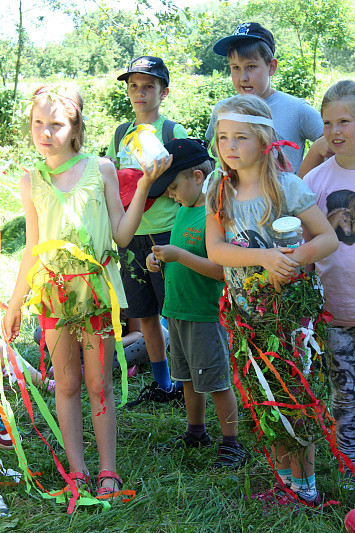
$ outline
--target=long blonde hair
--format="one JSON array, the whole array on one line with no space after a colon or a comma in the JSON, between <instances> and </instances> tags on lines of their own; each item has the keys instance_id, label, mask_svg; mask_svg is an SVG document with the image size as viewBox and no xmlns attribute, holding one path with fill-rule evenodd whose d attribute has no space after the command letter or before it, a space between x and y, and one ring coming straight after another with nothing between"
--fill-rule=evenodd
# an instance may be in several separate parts
<instances>
[{"instance_id":1,"label":"long blonde hair","mask_svg":"<svg viewBox=\"0 0 355 533\"><path fill-rule=\"evenodd\" d=\"M230 168L220 155L218 137L218 122L217 120L216 133L216 148L221 167L224 172L228 174L228 179L223 179L223 176L219 176L210 187L208 193L207 202L212 212L218 215L220 221L224 227L232 222L234 218L231 199L234 198L235 188L238 186L239 180L237 171ZM271 149L264 157L261 168L260 179L260 186L261 192L266 204L266 208L261 219L258 223L263 226L268 220L271 214L272 210L276 211L276 217L281 216L281 193L278 178L281 169L287 169L287 159L281 151L277 152L277 160ZM251 94L250 96L236 97L232 99L218 109L218 117L223 113L234 112L240 114L259 116L272 119L271 112L267 104L260 98ZM249 123L250 128L257 136L264 150L273 142L277 140L276 131L270 126Z\"/></svg>"},{"instance_id":2,"label":"long blonde hair","mask_svg":"<svg viewBox=\"0 0 355 533\"><path fill-rule=\"evenodd\" d=\"M75 87L65 85L61 86L49 85L40 85L34 92L31 99L33 103L30 113L30 127L32 123L33 107L42 99L47 97L51 104L58 100L61 103L70 122L73 130L72 147L75 152L79 152L84 142L84 124L82 112L83 108L83 101L81 95Z\"/></svg>"}]
</instances>

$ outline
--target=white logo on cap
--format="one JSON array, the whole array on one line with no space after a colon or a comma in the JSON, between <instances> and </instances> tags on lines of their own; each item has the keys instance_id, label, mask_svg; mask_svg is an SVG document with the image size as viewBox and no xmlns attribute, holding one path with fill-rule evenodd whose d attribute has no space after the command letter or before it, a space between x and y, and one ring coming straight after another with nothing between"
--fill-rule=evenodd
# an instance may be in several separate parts
<instances>
[{"instance_id":1,"label":"white logo on cap","mask_svg":"<svg viewBox=\"0 0 355 533\"><path fill-rule=\"evenodd\" d=\"M234 35L244 35L249 33L249 29L250 23L242 23L237 26L233 34Z\"/></svg>"},{"instance_id":2,"label":"white logo on cap","mask_svg":"<svg viewBox=\"0 0 355 533\"><path fill-rule=\"evenodd\" d=\"M149 68L156 64L156 62L155 61L151 61L147 59L140 59L133 63L133 64L131 68L134 69L143 67L144 68Z\"/></svg>"}]
</instances>

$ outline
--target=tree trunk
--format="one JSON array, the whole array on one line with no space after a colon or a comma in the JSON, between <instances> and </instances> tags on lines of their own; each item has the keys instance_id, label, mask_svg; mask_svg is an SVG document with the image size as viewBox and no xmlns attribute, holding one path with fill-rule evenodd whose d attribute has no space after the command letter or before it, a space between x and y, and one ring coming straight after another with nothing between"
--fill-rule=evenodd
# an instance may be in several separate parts
<instances>
[{"instance_id":1,"label":"tree trunk","mask_svg":"<svg viewBox=\"0 0 355 533\"><path fill-rule=\"evenodd\" d=\"M19 0L19 16L18 35L18 39L17 56L15 76L14 87L14 93L13 91L14 100L16 100L18 83L21 62L21 58L23 46L23 32L22 9L22 0Z\"/></svg>"},{"instance_id":2,"label":"tree trunk","mask_svg":"<svg viewBox=\"0 0 355 533\"><path fill-rule=\"evenodd\" d=\"M316 38L313 50L313 89L315 93L316 85L316 81L317 63L317 54L318 42L318 38Z\"/></svg>"}]
</instances>

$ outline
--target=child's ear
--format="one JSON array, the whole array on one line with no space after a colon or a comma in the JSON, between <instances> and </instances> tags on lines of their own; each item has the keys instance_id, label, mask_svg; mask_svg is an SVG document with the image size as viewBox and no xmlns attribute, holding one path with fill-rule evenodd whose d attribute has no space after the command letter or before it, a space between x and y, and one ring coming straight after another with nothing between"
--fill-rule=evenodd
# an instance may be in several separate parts
<instances>
[{"instance_id":1,"label":"child's ear","mask_svg":"<svg viewBox=\"0 0 355 533\"><path fill-rule=\"evenodd\" d=\"M163 89L160 96L161 101L162 101L168 96L169 92L169 87L167 87Z\"/></svg>"},{"instance_id":2,"label":"child's ear","mask_svg":"<svg viewBox=\"0 0 355 533\"><path fill-rule=\"evenodd\" d=\"M271 61L269 68L269 76L273 76L275 73L277 69L277 66L278 62L276 58L273 58Z\"/></svg>"},{"instance_id":3,"label":"child's ear","mask_svg":"<svg viewBox=\"0 0 355 533\"><path fill-rule=\"evenodd\" d=\"M204 182L205 177L204 176L203 172L200 170L196 169L194 172L194 178L197 184L199 185Z\"/></svg>"}]
</instances>

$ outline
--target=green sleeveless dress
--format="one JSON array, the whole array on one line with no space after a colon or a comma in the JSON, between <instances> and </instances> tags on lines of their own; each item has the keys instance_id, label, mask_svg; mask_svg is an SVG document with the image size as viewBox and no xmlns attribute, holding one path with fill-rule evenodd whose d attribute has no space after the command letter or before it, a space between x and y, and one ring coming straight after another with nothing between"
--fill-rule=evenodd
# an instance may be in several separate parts
<instances>
[{"instance_id":1,"label":"green sleeveless dress","mask_svg":"<svg viewBox=\"0 0 355 533\"><path fill-rule=\"evenodd\" d=\"M39 245L48 241L64 241L75 245L86 254L92 256L104 269L85 259L79 258L62 248L57 248L40 253L40 265L33 274L29 284L41 290L41 302L31 306L31 310L38 314L43 314L44 304L46 316L61 319L61 325L71 325L74 331L86 326L90 317L102 315L112 309L108 281L116 293L120 307L128 307L118 267L112 255L112 232L104 194L104 185L98 163L98 158L90 156L87 160L87 165L79 181L71 191L63 194L65 206L61 205L51 185L42 176L38 170L33 170L30 175L32 188L32 200L38 213L39 225ZM80 220L89 238L89 245L84 247L79 237L78 220Z\"/></svg>"}]
</instances>

